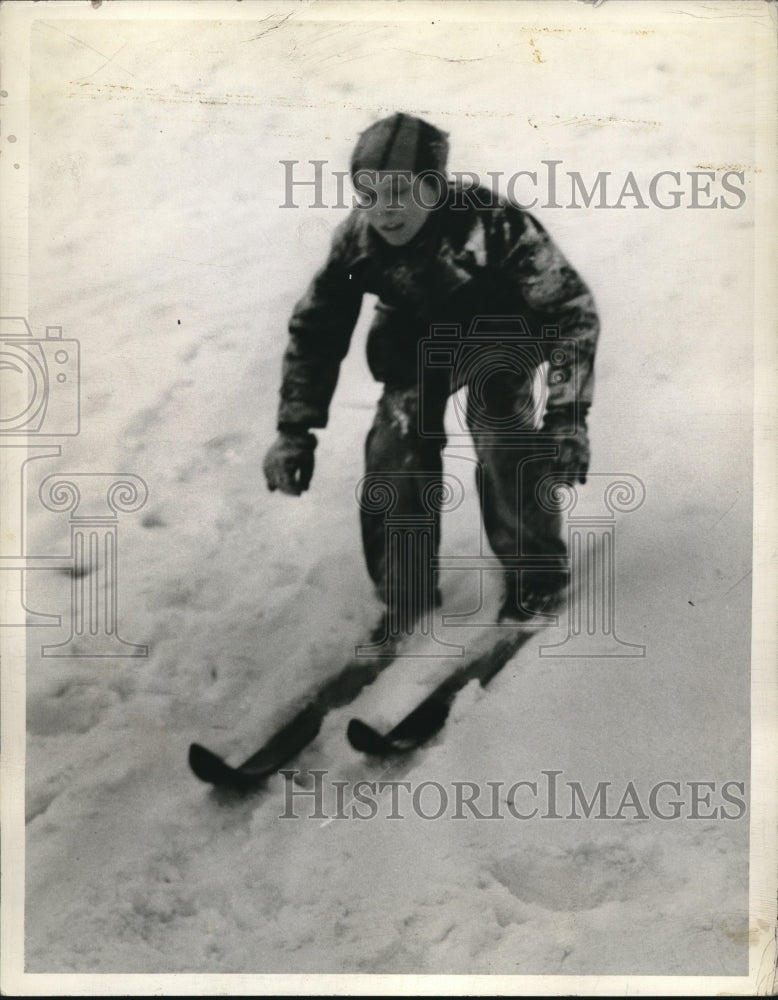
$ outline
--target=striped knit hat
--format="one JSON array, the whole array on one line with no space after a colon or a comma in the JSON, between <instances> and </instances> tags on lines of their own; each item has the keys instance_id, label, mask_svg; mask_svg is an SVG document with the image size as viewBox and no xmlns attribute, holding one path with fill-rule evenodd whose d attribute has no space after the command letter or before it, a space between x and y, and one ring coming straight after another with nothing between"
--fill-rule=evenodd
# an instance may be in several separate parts
<instances>
[{"instance_id":1,"label":"striped knit hat","mask_svg":"<svg viewBox=\"0 0 778 1000\"><path fill-rule=\"evenodd\" d=\"M445 172L448 153L447 134L417 117L402 113L397 113L373 124L360 135L351 158L351 177L359 170L390 171L410 171L416 174L426 171Z\"/></svg>"}]
</instances>

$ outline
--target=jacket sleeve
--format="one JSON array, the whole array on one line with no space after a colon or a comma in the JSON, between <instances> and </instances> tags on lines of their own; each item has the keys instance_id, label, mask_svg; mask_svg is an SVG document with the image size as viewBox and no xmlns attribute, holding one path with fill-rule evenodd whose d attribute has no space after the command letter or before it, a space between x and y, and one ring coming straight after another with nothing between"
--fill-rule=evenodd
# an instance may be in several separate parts
<instances>
[{"instance_id":1,"label":"jacket sleeve","mask_svg":"<svg viewBox=\"0 0 778 1000\"><path fill-rule=\"evenodd\" d=\"M362 291L353 280L345 263L346 232L348 219L335 232L327 261L315 275L303 297L296 304L289 323L289 341L283 357L278 425L296 425L306 427L326 427L329 407L336 386L341 362L346 355L361 306Z\"/></svg>"},{"instance_id":2,"label":"jacket sleeve","mask_svg":"<svg viewBox=\"0 0 778 1000\"><path fill-rule=\"evenodd\" d=\"M594 360L599 331L599 322L593 298L588 288L539 223L527 213L509 208L503 218L502 260L499 267L504 276L530 308L536 311L546 324L559 326L559 344L560 352L553 341L544 342L549 365L547 396L547 410L572 405L588 407L592 402L594 382Z\"/></svg>"}]
</instances>

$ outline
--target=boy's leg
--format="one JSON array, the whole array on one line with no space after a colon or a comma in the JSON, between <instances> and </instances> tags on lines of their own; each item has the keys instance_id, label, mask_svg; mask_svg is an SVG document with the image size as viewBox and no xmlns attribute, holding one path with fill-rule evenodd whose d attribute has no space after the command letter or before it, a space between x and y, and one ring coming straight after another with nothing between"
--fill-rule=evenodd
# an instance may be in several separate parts
<instances>
[{"instance_id":1,"label":"boy's leg","mask_svg":"<svg viewBox=\"0 0 778 1000\"><path fill-rule=\"evenodd\" d=\"M529 381L513 382L496 374L482 386L477 402L469 394L467 417L479 461L478 488L484 526L492 551L506 564L504 616L521 616L546 594L560 590L566 579L566 546L560 535L561 521L560 515L541 506L536 491L538 482L549 470L552 451L534 431L532 389ZM526 569L521 568L522 557L526 557Z\"/></svg>"},{"instance_id":2,"label":"boy's leg","mask_svg":"<svg viewBox=\"0 0 778 1000\"><path fill-rule=\"evenodd\" d=\"M366 440L366 471L368 475L361 498L361 521L363 545L367 567L378 594L392 612L397 612L402 620L413 619L437 602L431 560L437 552L440 529L440 516L430 501L428 491L441 481L443 437L442 432L445 397L431 401L426 398L425 428L440 427L440 434L430 438L420 433L418 388L386 388L378 404L374 422Z\"/></svg>"}]
</instances>

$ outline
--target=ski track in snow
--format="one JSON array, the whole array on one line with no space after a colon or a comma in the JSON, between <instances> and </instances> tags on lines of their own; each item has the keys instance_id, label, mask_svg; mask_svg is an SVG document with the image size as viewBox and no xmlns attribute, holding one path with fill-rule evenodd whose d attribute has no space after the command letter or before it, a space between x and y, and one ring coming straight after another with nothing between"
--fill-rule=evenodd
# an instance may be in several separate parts
<instances>
[{"instance_id":1,"label":"ski track in snow","mask_svg":"<svg viewBox=\"0 0 778 1000\"><path fill-rule=\"evenodd\" d=\"M349 69L333 58L345 43L287 26L249 45L238 27L191 27L181 41L128 24L116 27L133 84L113 65L91 79L89 55L39 26L32 44L42 80L33 115L40 136L33 145L31 322L36 332L54 322L82 341L83 433L31 476L62 470L133 470L149 483L149 504L120 522L120 633L151 648L148 660L31 660L28 672L26 968L36 972L250 972L742 974L746 957L747 821L393 821L283 820L283 779L244 799L206 789L186 769L186 746L196 739L238 762L283 720L288 707L344 658L378 613L361 559L353 491L377 391L363 361L366 306L317 453L313 489L297 501L265 492L260 461L271 439L286 319L343 214L329 210L279 211L279 159L320 155L345 166L349 138L385 108L408 105L401 69L413 73L424 44L440 57L457 51L453 36L430 34L376 69L372 89L349 111ZM327 768L336 780L531 781L551 767L582 783L747 779L750 522L750 297L743 288L751 240L748 207L739 212L538 212L595 290L604 321L591 426L595 469L639 474L647 489L646 504L619 524L619 630L650 648L646 660L584 661L538 658L531 642L484 692L471 684L459 697L443 734L413 756L390 767L358 757L344 739L352 714L389 726L423 695L441 664L398 661L351 707L337 710L294 766ZM473 30L470 51L490 58L462 64L435 58L434 104L423 113L451 129L456 169L516 169L556 153L574 169L628 170L682 169L749 156L748 95L735 83L744 66L712 58L708 46L672 47L659 35L601 52L589 37L591 69L581 71L585 100L510 46L495 53L487 27ZM30 606L68 617L68 576L30 573ZM446 552L470 552L479 536L473 494L444 529ZM34 510L31 550L63 551L63 519ZM452 573L443 581L446 611L467 609L474 594ZM545 36L538 44L552 70L571 43ZM631 130L584 123L607 110ZM550 121L562 108L566 123L533 131L524 120ZM217 102L239 82L249 98ZM368 57L367 41L354 38L353 59ZM526 144L518 161L506 123ZM725 238L733 253L708 255ZM386 26L382 43L403 42Z\"/></svg>"}]
</instances>

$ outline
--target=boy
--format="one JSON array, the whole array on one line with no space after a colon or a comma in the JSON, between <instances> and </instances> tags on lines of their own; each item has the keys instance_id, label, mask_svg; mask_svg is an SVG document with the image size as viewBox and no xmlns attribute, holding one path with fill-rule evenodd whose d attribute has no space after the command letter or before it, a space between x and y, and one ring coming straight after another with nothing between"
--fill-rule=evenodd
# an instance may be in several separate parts
<instances>
[{"instance_id":1,"label":"boy","mask_svg":"<svg viewBox=\"0 0 778 1000\"><path fill-rule=\"evenodd\" d=\"M443 421L448 396L468 384L467 424L478 456L478 483L482 517L491 548L504 567L505 591L499 619L523 619L565 584L565 555L558 515L538 498L539 478L553 472L557 482L585 482L590 453L584 420L592 398L594 354L599 327L591 294L536 220L480 188L467 192L444 180L448 148L446 134L418 118L397 113L362 132L352 156L351 173L355 187L365 199L335 231L329 257L294 310L289 326L290 340L284 356L277 438L263 464L269 488L297 496L310 486L316 439L309 429L326 427L328 408L365 292L379 298L366 349L371 373L385 386L366 445L366 469L390 483L394 499L391 517L418 518L430 513L430 489L440 482L445 439ZM368 571L390 612L401 602L416 617L438 601L429 560L388 558L385 512L363 499L361 514L363 545ZM436 326L461 329L461 347L470 347L479 364L436 365L419 350ZM535 371L548 361L543 422L536 428L532 387ZM483 340L484 317L490 317L499 337ZM544 339L543 327L557 326L559 340ZM437 549L440 515L434 512L433 550Z\"/></svg>"}]
</instances>

